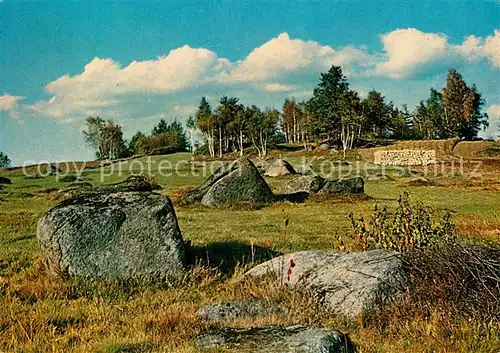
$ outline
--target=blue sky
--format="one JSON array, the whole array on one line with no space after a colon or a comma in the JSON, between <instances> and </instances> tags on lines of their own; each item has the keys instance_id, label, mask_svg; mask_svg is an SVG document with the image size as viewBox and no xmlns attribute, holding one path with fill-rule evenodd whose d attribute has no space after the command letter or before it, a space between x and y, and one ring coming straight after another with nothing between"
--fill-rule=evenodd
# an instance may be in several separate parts
<instances>
[{"instance_id":1,"label":"blue sky","mask_svg":"<svg viewBox=\"0 0 500 353\"><path fill-rule=\"evenodd\" d=\"M137 2L22 2L0 0L0 151L5 151L16 165L29 161L93 159L93 152L84 145L81 130L88 114L114 119L122 124L127 138L138 130L148 132L160 118L183 120L196 109L201 97L206 94L214 105L222 94L238 96L243 103L280 108L285 97L308 99L321 73L333 64L342 66L353 88L363 95L373 88L379 90L397 105L407 103L412 107L428 96L429 87L442 88L447 70L453 67L460 71L469 84L475 83L486 100L485 110L491 115L492 127L484 135L493 136L500 113L500 1L329 1L301 2L281 1Z\"/></svg>"}]
</instances>

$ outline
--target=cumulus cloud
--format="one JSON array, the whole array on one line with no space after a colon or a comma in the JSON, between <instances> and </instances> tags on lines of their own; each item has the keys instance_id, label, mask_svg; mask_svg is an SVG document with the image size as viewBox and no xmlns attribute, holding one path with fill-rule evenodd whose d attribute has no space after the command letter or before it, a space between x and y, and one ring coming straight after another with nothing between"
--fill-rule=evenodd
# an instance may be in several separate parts
<instances>
[{"instance_id":1,"label":"cumulus cloud","mask_svg":"<svg viewBox=\"0 0 500 353\"><path fill-rule=\"evenodd\" d=\"M500 30L495 30L493 35L483 38L472 35L466 38L462 45L456 47L456 50L460 53L470 61L476 60L482 58L487 58L493 67L500 67Z\"/></svg>"},{"instance_id":2,"label":"cumulus cloud","mask_svg":"<svg viewBox=\"0 0 500 353\"><path fill-rule=\"evenodd\" d=\"M439 33L425 33L414 28L400 29L382 35L381 39L385 53L383 54L384 60L376 65L374 75L387 76L396 79L407 78L429 70L436 69L464 61L473 61L485 58L489 60L493 67L500 67L500 30L495 30L493 35L485 38L476 37L472 35L468 37L459 45L450 44L446 35Z\"/></svg>"},{"instance_id":3,"label":"cumulus cloud","mask_svg":"<svg viewBox=\"0 0 500 353\"><path fill-rule=\"evenodd\" d=\"M272 93L275 92L287 92L296 89L296 85L290 85L278 83L267 83L262 86L264 91Z\"/></svg>"},{"instance_id":4,"label":"cumulus cloud","mask_svg":"<svg viewBox=\"0 0 500 353\"><path fill-rule=\"evenodd\" d=\"M18 96L14 96L7 93L4 93L0 98L0 111L10 111L14 109L17 106L18 102L24 99L24 97Z\"/></svg>"},{"instance_id":5,"label":"cumulus cloud","mask_svg":"<svg viewBox=\"0 0 500 353\"><path fill-rule=\"evenodd\" d=\"M81 72L75 75L64 75L46 85L46 91L52 96L47 100L41 100L26 107L37 115L50 117L66 123L80 121L90 115L128 118L139 113L150 116L168 106L171 113L179 115L193 114L195 107L183 97L183 103L176 108L177 96L197 91L196 101L202 96L230 90L234 94L243 90L245 96L251 96L255 93L280 95L309 92L319 73L325 71L332 65L340 65L345 73L352 77L380 76L399 79L446 70L456 63L486 59L495 67L500 67L500 29L485 38L469 36L461 44L452 45L445 34L423 32L413 28L399 29L380 36L384 52L370 52L364 47L347 46L336 48L313 41L290 37L288 33L284 32L251 51L244 59L232 62L207 49L190 47L186 45L170 51L167 55L151 60L134 61L125 66L110 58L95 58L84 66ZM17 107L22 97L4 95L0 103L0 107L10 105ZM151 104L152 97L161 97L162 103ZM9 108L14 118L18 110Z\"/></svg>"},{"instance_id":6,"label":"cumulus cloud","mask_svg":"<svg viewBox=\"0 0 500 353\"><path fill-rule=\"evenodd\" d=\"M121 103L121 96L138 94L167 94L179 91L191 86L195 86L214 81L216 76L231 65L228 60L218 58L214 52L201 48L196 49L186 46L173 50L166 56L160 57L155 60L134 61L122 69L119 63L111 59L95 58L85 66L83 72L75 76L65 75L46 85L46 90L54 96L48 101L40 101L31 106L34 111L40 114L55 118L67 119L68 115L80 115L85 112L88 114L102 110L101 108L116 106Z\"/></svg>"},{"instance_id":7,"label":"cumulus cloud","mask_svg":"<svg viewBox=\"0 0 500 353\"><path fill-rule=\"evenodd\" d=\"M493 104L488 107L487 112L489 119L489 126L485 131L480 133L480 135L487 138L500 139L500 104Z\"/></svg>"},{"instance_id":8,"label":"cumulus cloud","mask_svg":"<svg viewBox=\"0 0 500 353\"><path fill-rule=\"evenodd\" d=\"M235 82L265 81L282 75L307 69L314 68L322 70L334 64L348 66L365 63L369 56L362 50L351 47L347 47L339 50L335 50L329 46L323 45L313 41L306 41L299 39L291 39L288 33L284 32L255 49L243 60L236 63L233 70L220 74L220 81L228 83Z\"/></svg>"},{"instance_id":9,"label":"cumulus cloud","mask_svg":"<svg viewBox=\"0 0 500 353\"><path fill-rule=\"evenodd\" d=\"M24 120L21 119L20 107L19 102L25 98L21 96L15 96L5 93L0 97L0 111L4 111L8 112L9 117L19 122L20 124L24 124Z\"/></svg>"}]
</instances>

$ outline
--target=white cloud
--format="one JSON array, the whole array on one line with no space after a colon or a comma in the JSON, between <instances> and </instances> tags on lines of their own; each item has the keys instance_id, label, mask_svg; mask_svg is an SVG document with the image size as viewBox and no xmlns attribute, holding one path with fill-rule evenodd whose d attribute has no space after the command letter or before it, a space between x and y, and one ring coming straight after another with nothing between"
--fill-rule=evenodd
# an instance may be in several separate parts
<instances>
[{"instance_id":1,"label":"white cloud","mask_svg":"<svg viewBox=\"0 0 500 353\"><path fill-rule=\"evenodd\" d=\"M490 118L500 118L500 104L494 104L489 106L487 112Z\"/></svg>"},{"instance_id":2,"label":"white cloud","mask_svg":"<svg viewBox=\"0 0 500 353\"><path fill-rule=\"evenodd\" d=\"M348 66L354 64L362 64L369 56L363 51L350 46L337 51L328 46L324 46L314 41L306 41L299 39L291 39L288 33L284 32L255 49L243 60L236 63L233 70L221 74L220 81L228 83L235 82L265 81L286 74L312 68L324 69L334 64Z\"/></svg>"},{"instance_id":3,"label":"white cloud","mask_svg":"<svg viewBox=\"0 0 500 353\"><path fill-rule=\"evenodd\" d=\"M462 44L458 45L450 44L446 35L438 33L425 33L413 28L399 29L382 35L381 40L385 51L384 55L385 59L376 66L374 71L375 75L387 76L396 79L407 78L434 68L438 68L463 61L473 61L485 58L489 60L493 67L500 67L500 30L495 30L493 35L486 38L477 37L472 35L466 38Z\"/></svg>"},{"instance_id":4,"label":"white cloud","mask_svg":"<svg viewBox=\"0 0 500 353\"><path fill-rule=\"evenodd\" d=\"M381 36L381 40L386 54L386 60L376 66L375 73L377 74L394 78L401 78L409 76L414 73L426 63L438 60L447 55L449 50L446 36L442 34L428 33L424 33L413 28L408 29L399 29Z\"/></svg>"},{"instance_id":5,"label":"white cloud","mask_svg":"<svg viewBox=\"0 0 500 353\"><path fill-rule=\"evenodd\" d=\"M290 85L278 83L265 83L262 88L264 91L273 93L274 92L285 92L294 90L297 87L294 85Z\"/></svg>"},{"instance_id":6,"label":"white cloud","mask_svg":"<svg viewBox=\"0 0 500 353\"><path fill-rule=\"evenodd\" d=\"M156 60L134 61L127 66L123 68L115 60L95 58L85 66L83 72L75 76L65 75L46 85L46 90L54 96L47 101L40 101L31 106L34 111L45 116L61 119L67 119L69 115L81 115L85 116L107 107L118 106L121 102L120 97L125 95L158 94L167 94L179 91L191 86L195 86L214 81L216 75L230 67L230 63L225 59L219 59L215 53L203 48L194 49L187 45L171 51L167 56L157 58Z\"/></svg>"},{"instance_id":7,"label":"white cloud","mask_svg":"<svg viewBox=\"0 0 500 353\"><path fill-rule=\"evenodd\" d=\"M396 30L381 36L384 52L371 53L364 47L347 46L336 48L313 41L291 38L285 31L253 50L242 60L231 62L208 49L183 46L153 60L134 61L125 66L110 58L94 58L76 75L64 75L46 85L46 90L52 97L27 106L32 114L50 117L65 123L80 121L90 115L100 115L107 118L118 117L124 119L143 116L152 116L160 111L179 116L192 114L196 109L195 103L203 95L216 95L229 91L233 94L241 94L240 98L252 97L256 94L274 93L273 97L280 94L299 94L304 97L311 95L309 89L316 82L319 73L325 71L332 65L341 65L344 73L351 77L382 76L397 79L413 77L422 73L433 73L439 70L443 72L455 63L478 60L487 58L493 66L500 67L500 31L496 30L493 35L483 38L470 36L458 45L450 44L446 35L437 33L425 33L413 28ZM20 107L18 103L23 97L4 95L0 100L0 108L9 106ZM9 108L13 117L19 116L19 108ZM197 96L191 99L185 96L195 92Z\"/></svg>"},{"instance_id":8,"label":"white cloud","mask_svg":"<svg viewBox=\"0 0 500 353\"><path fill-rule=\"evenodd\" d=\"M493 67L500 67L500 30L495 30L493 35L483 38L477 37L473 35L467 37L463 44L456 47L458 52L459 52L471 61L476 60L482 58L487 58L490 62Z\"/></svg>"},{"instance_id":9,"label":"white cloud","mask_svg":"<svg viewBox=\"0 0 500 353\"><path fill-rule=\"evenodd\" d=\"M0 98L0 111L10 111L16 107L19 101L23 100L24 98L25 97L18 96L14 96L7 93L4 93Z\"/></svg>"},{"instance_id":10,"label":"white cloud","mask_svg":"<svg viewBox=\"0 0 500 353\"><path fill-rule=\"evenodd\" d=\"M15 96L5 93L0 97L0 111L4 111L8 112L9 117L15 120L20 124L26 123L21 118L20 107L19 102L25 98L21 96Z\"/></svg>"},{"instance_id":11,"label":"white cloud","mask_svg":"<svg viewBox=\"0 0 500 353\"><path fill-rule=\"evenodd\" d=\"M480 132L480 135L487 138L500 139L500 104L493 104L488 107L487 112L489 119L489 127L484 131Z\"/></svg>"}]
</instances>

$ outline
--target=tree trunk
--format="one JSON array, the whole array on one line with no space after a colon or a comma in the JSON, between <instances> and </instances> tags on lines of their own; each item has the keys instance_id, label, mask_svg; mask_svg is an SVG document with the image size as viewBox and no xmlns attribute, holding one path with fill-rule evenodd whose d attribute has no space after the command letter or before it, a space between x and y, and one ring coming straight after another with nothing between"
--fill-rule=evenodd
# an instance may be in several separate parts
<instances>
[{"instance_id":1,"label":"tree trunk","mask_svg":"<svg viewBox=\"0 0 500 353\"><path fill-rule=\"evenodd\" d=\"M223 155L222 150L222 129L223 128L219 127L219 158L222 158Z\"/></svg>"},{"instance_id":2,"label":"tree trunk","mask_svg":"<svg viewBox=\"0 0 500 353\"><path fill-rule=\"evenodd\" d=\"M239 154L241 158L243 155L243 130L241 129L240 128L239 144L240 153Z\"/></svg>"}]
</instances>

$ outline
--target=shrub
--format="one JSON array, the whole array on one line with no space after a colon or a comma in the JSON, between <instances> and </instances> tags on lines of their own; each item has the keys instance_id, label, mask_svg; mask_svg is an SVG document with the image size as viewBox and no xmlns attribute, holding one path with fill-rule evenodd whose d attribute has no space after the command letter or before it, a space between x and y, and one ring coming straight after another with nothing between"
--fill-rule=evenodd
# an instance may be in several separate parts
<instances>
[{"instance_id":1,"label":"shrub","mask_svg":"<svg viewBox=\"0 0 500 353\"><path fill-rule=\"evenodd\" d=\"M440 312L450 320L463 317L473 318L482 322L493 322L500 310L500 247L491 245L489 246L473 245L461 243L455 235L450 213L446 213L438 221L432 221L435 211L421 203L410 203L409 195L406 193L400 197L396 211L391 214L385 206L381 209L376 207L371 220L367 223L362 217L357 222L353 215L350 215L354 229L354 233L358 246L363 250L383 248L398 251L404 264L406 273L405 294L393 308L369 318L383 324L393 321L395 317L401 317L411 322L416 316L428 317L434 312Z\"/></svg>"},{"instance_id":2,"label":"shrub","mask_svg":"<svg viewBox=\"0 0 500 353\"><path fill-rule=\"evenodd\" d=\"M406 252L418 248L422 248L433 245L444 239L454 239L454 227L451 219L451 215L448 211L439 222L434 222L432 218L434 211L430 208L425 206L421 203L410 203L409 193L405 193L398 199L398 205L394 213L390 213L386 206L381 209L376 206L371 219L368 223L362 216L357 221L351 212L350 216L354 230L355 241L363 251L383 248L402 252Z\"/></svg>"},{"instance_id":3,"label":"shrub","mask_svg":"<svg viewBox=\"0 0 500 353\"><path fill-rule=\"evenodd\" d=\"M147 155L168 154L183 151L186 149L185 145L185 141L179 138L177 134L173 132L166 132L161 134L150 137L144 138L137 141L136 148L137 154L143 155Z\"/></svg>"}]
</instances>

